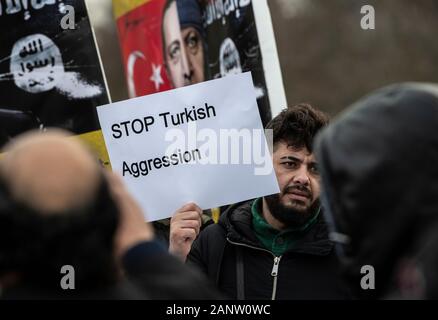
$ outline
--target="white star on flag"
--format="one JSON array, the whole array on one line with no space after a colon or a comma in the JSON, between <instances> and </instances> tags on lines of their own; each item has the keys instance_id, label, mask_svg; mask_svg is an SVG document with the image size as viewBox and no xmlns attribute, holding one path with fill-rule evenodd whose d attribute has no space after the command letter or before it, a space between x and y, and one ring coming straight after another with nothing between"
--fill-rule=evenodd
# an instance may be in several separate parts
<instances>
[{"instance_id":1,"label":"white star on flag","mask_svg":"<svg viewBox=\"0 0 438 320\"><path fill-rule=\"evenodd\" d=\"M152 63L152 74L150 78L151 81L154 82L156 91L160 90L159 89L160 84L164 84L164 82L161 76L161 65L156 66L156 65Z\"/></svg>"}]
</instances>

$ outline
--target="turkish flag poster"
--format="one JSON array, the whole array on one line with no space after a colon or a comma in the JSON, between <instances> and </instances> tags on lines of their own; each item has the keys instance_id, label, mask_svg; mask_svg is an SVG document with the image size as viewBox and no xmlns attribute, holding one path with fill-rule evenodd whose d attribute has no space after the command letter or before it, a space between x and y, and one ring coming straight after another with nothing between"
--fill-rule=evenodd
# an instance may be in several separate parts
<instances>
[{"instance_id":1,"label":"turkish flag poster","mask_svg":"<svg viewBox=\"0 0 438 320\"><path fill-rule=\"evenodd\" d=\"M142 1L114 1L114 8L117 24L129 94L130 97L141 96L166 90L173 88L172 87L166 75L162 52L161 25L162 14L165 0L144 0Z\"/></svg>"},{"instance_id":2,"label":"turkish flag poster","mask_svg":"<svg viewBox=\"0 0 438 320\"><path fill-rule=\"evenodd\" d=\"M276 113L286 106L285 96L267 0L254 1L248 0L231 1L219 0L113 0L113 7L117 23L127 83L130 97L140 96L180 87L247 71L251 72L260 115L265 126L272 116L271 108Z\"/></svg>"}]
</instances>

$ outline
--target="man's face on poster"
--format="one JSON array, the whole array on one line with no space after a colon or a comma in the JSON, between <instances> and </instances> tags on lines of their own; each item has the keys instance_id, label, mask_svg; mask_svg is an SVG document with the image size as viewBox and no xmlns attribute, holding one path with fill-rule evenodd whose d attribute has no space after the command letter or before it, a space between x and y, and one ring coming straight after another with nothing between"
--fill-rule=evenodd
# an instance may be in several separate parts
<instances>
[{"instance_id":1,"label":"man's face on poster","mask_svg":"<svg viewBox=\"0 0 438 320\"><path fill-rule=\"evenodd\" d=\"M187 53L187 57L189 65L189 69L191 73L191 77L192 83L198 83L204 81L204 54L203 41L201 36L197 30L193 27L188 27L181 30L181 32L185 47L185 52Z\"/></svg>"},{"instance_id":2,"label":"man's face on poster","mask_svg":"<svg viewBox=\"0 0 438 320\"><path fill-rule=\"evenodd\" d=\"M167 72L172 84L176 88L204 81L204 53L202 39L198 31L192 27L188 27L181 30L180 29L176 2L173 2L168 8L164 14L163 19L163 29L164 55Z\"/></svg>"}]
</instances>

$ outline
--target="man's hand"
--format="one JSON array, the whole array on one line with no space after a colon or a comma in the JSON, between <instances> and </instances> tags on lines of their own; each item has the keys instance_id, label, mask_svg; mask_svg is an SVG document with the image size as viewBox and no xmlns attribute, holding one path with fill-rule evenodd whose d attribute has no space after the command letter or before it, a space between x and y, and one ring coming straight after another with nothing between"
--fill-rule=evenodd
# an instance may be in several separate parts
<instances>
[{"instance_id":1,"label":"man's hand","mask_svg":"<svg viewBox=\"0 0 438 320\"><path fill-rule=\"evenodd\" d=\"M111 192L120 213L119 219L118 229L116 233L115 244L115 252L117 257L122 257L126 251L138 243L146 241L150 241L154 238L154 234L152 226L146 222L142 211L140 207L133 197L128 192L121 178L112 172L105 172Z\"/></svg>"},{"instance_id":2,"label":"man's hand","mask_svg":"<svg viewBox=\"0 0 438 320\"><path fill-rule=\"evenodd\" d=\"M203 210L193 203L190 203L185 205L177 211L171 219L170 229L169 252L179 257L184 263L187 256L190 251L192 244L199 233L202 223L201 215Z\"/></svg>"}]
</instances>

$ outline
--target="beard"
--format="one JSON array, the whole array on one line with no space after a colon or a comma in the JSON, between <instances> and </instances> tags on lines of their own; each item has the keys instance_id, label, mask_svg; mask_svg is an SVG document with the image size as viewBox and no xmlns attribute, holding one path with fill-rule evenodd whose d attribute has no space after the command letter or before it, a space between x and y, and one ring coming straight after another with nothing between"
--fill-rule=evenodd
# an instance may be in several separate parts
<instances>
[{"instance_id":1,"label":"beard","mask_svg":"<svg viewBox=\"0 0 438 320\"><path fill-rule=\"evenodd\" d=\"M303 202L299 201L293 201L288 205L284 205L281 201L281 196L286 194L294 190L294 189L302 191L308 192L309 198L311 199L313 195L312 195L311 191L304 187L298 186L288 186L280 194L276 194L264 197L264 198L272 216L279 221L288 227L293 229L300 228L306 225L312 218L320 206L320 202L318 198L312 203L306 207Z\"/></svg>"}]
</instances>

